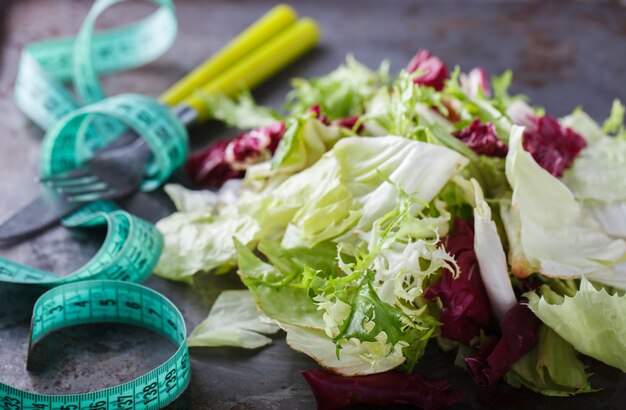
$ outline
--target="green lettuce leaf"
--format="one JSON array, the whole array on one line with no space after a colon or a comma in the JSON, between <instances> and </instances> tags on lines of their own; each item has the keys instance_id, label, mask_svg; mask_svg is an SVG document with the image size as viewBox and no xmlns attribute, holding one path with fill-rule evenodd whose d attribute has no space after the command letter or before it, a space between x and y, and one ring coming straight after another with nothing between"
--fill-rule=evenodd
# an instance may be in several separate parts
<instances>
[{"instance_id":1,"label":"green lettuce leaf","mask_svg":"<svg viewBox=\"0 0 626 410\"><path fill-rule=\"evenodd\" d=\"M340 359L342 358L344 346L357 341L361 345L367 343L382 344L384 351L397 351L399 345L403 356L407 359L404 363L406 371L411 372L413 367L424 353L428 340L433 337L435 328L438 323L433 319L425 315L413 319L396 306L383 302L378 296L372 285L373 273L369 271L361 280L361 284L350 300L350 313L343 323L339 333L333 340L337 345L338 349L337 353ZM417 320L420 325L415 325Z\"/></svg>"},{"instance_id":2,"label":"green lettuce leaf","mask_svg":"<svg viewBox=\"0 0 626 410\"><path fill-rule=\"evenodd\" d=\"M585 137L589 144L576 159L572 167L564 173L563 181L586 209L610 236L626 239L626 182L623 176L626 171L626 142L623 138L619 137L620 133L626 135L623 125L624 107L616 100L613 105L613 109L611 115L602 128L581 110L577 110L563 121ZM607 135L608 132L616 133L617 137Z\"/></svg>"},{"instance_id":3,"label":"green lettuce leaf","mask_svg":"<svg viewBox=\"0 0 626 410\"><path fill-rule=\"evenodd\" d=\"M350 302L351 308L350 314L344 323L340 332L333 340L339 342L345 339L355 338L363 342L364 341L374 342L379 333L383 332L387 335L387 340L392 346L399 342L402 335L402 328L411 324L410 318L398 309L380 300L377 294L372 287L373 273L369 272L362 277L360 285Z\"/></svg>"},{"instance_id":4,"label":"green lettuce leaf","mask_svg":"<svg viewBox=\"0 0 626 410\"><path fill-rule=\"evenodd\" d=\"M508 383L515 387L524 386L536 392L550 396L568 396L580 393L586 393L596 391L590 387L588 378L591 376L585 370L585 366L578 358L572 345L559 336L556 332L546 325L542 325L539 335L539 341L536 347L514 364L510 372L506 374L505 378Z\"/></svg>"},{"instance_id":5,"label":"green lettuce leaf","mask_svg":"<svg viewBox=\"0 0 626 410\"><path fill-rule=\"evenodd\" d=\"M480 186L476 180L472 180L475 192L474 225L474 248L480 269L480 274L492 307L498 318L502 318L517 302L508 273L508 268L504 251L496 226L491 217L491 209L485 200Z\"/></svg>"},{"instance_id":6,"label":"green lettuce leaf","mask_svg":"<svg viewBox=\"0 0 626 410\"><path fill-rule=\"evenodd\" d=\"M515 276L521 278L526 278L534 272L534 269L526 256L521 237L521 222L518 208L512 206L510 199L500 199L500 216L502 220L505 233L508 245L508 249L507 260L511 268L511 273Z\"/></svg>"},{"instance_id":7,"label":"green lettuce leaf","mask_svg":"<svg viewBox=\"0 0 626 410\"><path fill-rule=\"evenodd\" d=\"M187 212L198 212L210 215L217 211L221 207L233 204L239 199L239 194L241 191L241 182L238 180L229 180L216 192L208 190L191 190L177 184L166 184L163 188L170 198L178 211Z\"/></svg>"},{"instance_id":8,"label":"green lettuce leaf","mask_svg":"<svg viewBox=\"0 0 626 410\"><path fill-rule=\"evenodd\" d=\"M207 107L213 119L218 120L231 127L242 129L256 128L268 125L280 119L280 116L274 111L267 107L257 105L254 100L250 92L242 92L235 100L221 94L208 94L200 92L197 94Z\"/></svg>"},{"instance_id":9,"label":"green lettuce leaf","mask_svg":"<svg viewBox=\"0 0 626 410\"><path fill-rule=\"evenodd\" d=\"M612 268L619 264L626 253L626 242L613 239L604 232L601 227L579 204L570 190L559 180L540 167L528 152L522 148L523 127L514 126L511 133L510 149L506 159L506 176L513 190L512 205L519 213L521 243L525 255L534 270L548 276L567 278L575 278L583 274L594 280L613 286L626 287L626 275Z\"/></svg>"},{"instance_id":10,"label":"green lettuce leaf","mask_svg":"<svg viewBox=\"0 0 626 410\"><path fill-rule=\"evenodd\" d=\"M164 278L171 280L189 282L194 274L200 271L210 271L217 268L219 272L226 272L234 267L236 258L236 252L231 239L234 237L247 244L255 240L260 232L260 227L256 220L248 215L240 214L236 208L228 207L215 214L211 212L177 212L159 221L156 226L163 235L164 239L164 248L154 273Z\"/></svg>"},{"instance_id":11,"label":"green lettuce leaf","mask_svg":"<svg viewBox=\"0 0 626 410\"><path fill-rule=\"evenodd\" d=\"M193 347L205 347L228 346L241 347L251 349L257 348L271 343L271 339L263 334L273 334L280 330L278 326L263 319L263 315L258 311L255 302L248 290L222 291L212 307L208 317L193 330L188 338L188 346Z\"/></svg>"},{"instance_id":12,"label":"green lettuce leaf","mask_svg":"<svg viewBox=\"0 0 626 410\"><path fill-rule=\"evenodd\" d=\"M344 376L351 376L364 375L383 372L398 367L406 360L402 353L402 346L398 344L393 348L386 340L383 333L373 342L361 342L356 339L351 339L342 345L341 355L337 356L335 344L323 331L286 324L281 324L282 328L287 332L286 342L292 349L305 353L322 366Z\"/></svg>"},{"instance_id":13,"label":"green lettuce leaf","mask_svg":"<svg viewBox=\"0 0 626 410\"><path fill-rule=\"evenodd\" d=\"M617 98L613 102L611 112L609 117L605 121L602 128L605 133L609 134L614 134L621 138L626 137L626 130L624 126L624 119L626 112L626 108Z\"/></svg>"},{"instance_id":14,"label":"green lettuce leaf","mask_svg":"<svg viewBox=\"0 0 626 410\"><path fill-rule=\"evenodd\" d=\"M312 118L297 118L289 121L285 134L281 140L274 155L271 160L271 166L273 171L285 173L294 173L302 170L312 165L340 139L344 137L354 134L345 128L334 126L327 126L316 119Z\"/></svg>"},{"instance_id":15,"label":"green lettuce leaf","mask_svg":"<svg viewBox=\"0 0 626 410\"><path fill-rule=\"evenodd\" d=\"M560 121L563 126L571 128L578 133L590 144L601 139L606 135L600 126L587 114L581 109L577 107L570 115L563 117Z\"/></svg>"},{"instance_id":16,"label":"green lettuce leaf","mask_svg":"<svg viewBox=\"0 0 626 410\"><path fill-rule=\"evenodd\" d=\"M624 177L626 170L626 142L612 137L603 136L582 150L574 162L572 167L563 174L563 181L579 201L608 203L617 202L626 202L626 181Z\"/></svg>"},{"instance_id":17,"label":"green lettuce leaf","mask_svg":"<svg viewBox=\"0 0 626 410\"><path fill-rule=\"evenodd\" d=\"M295 275L286 275L270 264L264 262L242 243L235 239L237 253L238 273L244 283L250 290L258 305L265 315L284 324L291 324L316 329L323 329L325 326L322 315L317 306L304 287L290 286L291 281L295 279Z\"/></svg>"},{"instance_id":18,"label":"green lettuce leaf","mask_svg":"<svg viewBox=\"0 0 626 410\"><path fill-rule=\"evenodd\" d=\"M578 351L626 372L626 296L622 293L609 294L606 289L596 289L587 278L582 277L579 290L573 297L565 296L563 302L559 304L552 304L544 297L540 297L533 293L526 294L529 300L528 305L541 321L551 328Z\"/></svg>"},{"instance_id":19,"label":"green lettuce leaf","mask_svg":"<svg viewBox=\"0 0 626 410\"><path fill-rule=\"evenodd\" d=\"M365 108L365 103L377 92L378 88L387 82L387 64L383 63L378 71L373 71L356 61L352 56L347 56L346 62L330 73L324 76L307 80L303 79L296 79L292 81L293 89L288 96L286 105L294 115L301 115L314 105L319 104L323 115L330 120L361 114Z\"/></svg>"},{"instance_id":20,"label":"green lettuce leaf","mask_svg":"<svg viewBox=\"0 0 626 410\"><path fill-rule=\"evenodd\" d=\"M355 228L361 231L369 231L375 221L396 208L398 203L398 188L423 203L430 203L453 176L458 174L468 162L466 158L447 148L431 144L408 140L403 138L390 136L375 138L350 138L340 141L333 150L340 166L341 177L358 201L364 212Z\"/></svg>"},{"instance_id":21,"label":"green lettuce leaf","mask_svg":"<svg viewBox=\"0 0 626 410\"><path fill-rule=\"evenodd\" d=\"M267 258L270 263L280 271L283 275L288 276L295 272L302 273L304 268L307 267L322 271L327 275L338 275L340 271L337 264L337 245L329 241L322 242L311 248L290 248L288 249L281 247L279 241L261 240L258 245L258 250Z\"/></svg>"},{"instance_id":22,"label":"green lettuce leaf","mask_svg":"<svg viewBox=\"0 0 626 410\"><path fill-rule=\"evenodd\" d=\"M265 236L273 238L285 233L281 243L283 247L312 247L319 242L355 232L366 232L370 230L375 220L397 207L397 187L428 203L437 195L444 185L466 165L467 159L447 148L391 136L373 138L352 137L342 139L314 165L291 177L271 192L270 202L254 216L260 223Z\"/></svg>"}]
</instances>

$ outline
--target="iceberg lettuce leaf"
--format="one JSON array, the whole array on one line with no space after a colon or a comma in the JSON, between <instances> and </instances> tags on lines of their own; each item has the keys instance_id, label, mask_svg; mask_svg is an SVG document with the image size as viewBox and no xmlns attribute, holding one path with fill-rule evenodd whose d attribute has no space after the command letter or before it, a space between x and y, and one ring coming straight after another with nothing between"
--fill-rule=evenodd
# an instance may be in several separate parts
<instances>
[{"instance_id":1,"label":"iceberg lettuce leaf","mask_svg":"<svg viewBox=\"0 0 626 410\"><path fill-rule=\"evenodd\" d=\"M476 205L474 209L474 250L478 262L480 274L491 305L498 318L502 318L517 302L508 273L508 268L504 251L496 226L491 217L491 209L485 200L480 186L476 181L472 180L474 186Z\"/></svg>"},{"instance_id":2,"label":"iceberg lettuce leaf","mask_svg":"<svg viewBox=\"0 0 626 410\"><path fill-rule=\"evenodd\" d=\"M554 277L573 278L585 274L597 281L615 286L626 287L626 276L613 271L611 267L619 263L626 252L626 242L614 239L607 235L593 218L585 212L572 193L563 183L539 166L528 152L522 148L522 140L523 128L515 126L512 130L510 141L510 150L506 160L506 176L513 190L512 205L519 213L521 242L526 257L535 271Z\"/></svg>"},{"instance_id":3,"label":"iceberg lettuce leaf","mask_svg":"<svg viewBox=\"0 0 626 410\"><path fill-rule=\"evenodd\" d=\"M626 296L620 293L610 294L603 288L599 290L595 288L587 278L583 277L580 283L579 291L573 297L565 296L562 304L551 304L544 297L540 297L534 293L527 293L529 307L539 318L542 322L553 329L556 333L580 352L626 372Z\"/></svg>"},{"instance_id":4,"label":"iceberg lettuce leaf","mask_svg":"<svg viewBox=\"0 0 626 410\"><path fill-rule=\"evenodd\" d=\"M188 346L193 347L233 346L254 349L271 343L271 339L264 334L273 334L280 330L278 326L263 319L264 315L258 311L255 302L248 290L232 290L222 292L217 299L212 307L208 317L193 330L188 338Z\"/></svg>"},{"instance_id":5,"label":"iceberg lettuce leaf","mask_svg":"<svg viewBox=\"0 0 626 410\"><path fill-rule=\"evenodd\" d=\"M236 255L235 249L232 243L232 238L237 238L244 243L250 243L256 239L260 231L259 223L249 215L241 214L234 208L225 208L217 214L210 212L178 212L159 221L157 227L164 237L164 247L158 264L155 269L154 273L169 280L190 281L193 275L200 271L208 271L216 269L222 273L235 267Z\"/></svg>"}]
</instances>

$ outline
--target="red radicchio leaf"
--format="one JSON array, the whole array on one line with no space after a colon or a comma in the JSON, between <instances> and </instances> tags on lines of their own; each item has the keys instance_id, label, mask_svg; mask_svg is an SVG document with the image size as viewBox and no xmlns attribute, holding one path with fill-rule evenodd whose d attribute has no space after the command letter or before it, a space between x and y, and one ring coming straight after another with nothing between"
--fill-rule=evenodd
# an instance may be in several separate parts
<instances>
[{"instance_id":1,"label":"red radicchio leaf","mask_svg":"<svg viewBox=\"0 0 626 410\"><path fill-rule=\"evenodd\" d=\"M332 124L340 127L347 128L352 130L355 126L359 120L361 118L357 115L354 116L346 117L339 119L333 120ZM357 133L361 132L364 129L363 124L359 124L359 125L355 131Z\"/></svg>"},{"instance_id":2,"label":"red radicchio leaf","mask_svg":"<svg viewBox=\"0 0 626 410\"><path fill-rule=\"evenodd\" d=\"M525 129L523 139L523 148L530 153L540 166L556 177L561 177L565 169L569 168L582 149L586 147L586 142L583 137L571 129L564 127L553 117L547 115L542 117L535 117L531 119L532 124Z\"/></svg>"},{"instance_id":3,"label":"red radicchio leaf","mask_svg":"<svg viewBox=\"0 0 626 410\"><path fill-rule=\"evenodd\" d=\"M322 113L321 108L319 104L316 104L307 110L308 113L312 113L316 119L321 122L325 125L334 125L345 128L353 129L359 120L360 117L358 115L346 117L329 121L327 117ZM363 130L363 126L364 125L360 124L356 131L357 133Z\"/></svg>"},{"instance_id":4,"label":"red radicchio leaf","mask_svg":"<svg viewBox=\"0 0 626 410\"><path fill-rule=\"evenodd\" d=\"M479 154L497 157L505 157L508 151L507 145L498 138L494 125L490 123L482 124L479 119L475 119L470 126L458 131L451 133L463 142L475 152Z\"/></svg>"},{"instance_id":5,"label":"red radicchio leaf","mask_svg":"<svg viewBox=\"0 0 626 410\"><path fill-rule=\"evenodd\" d=\"M450 390L450 386L446 381L430 380L418 374L407 375L392 371L364 376L344 377L325 370L316 369L301 372L314 393L319 410L327 410L338 409L357 404L380 406L400 404L411 405L428 410L440 409L458 401L465 395L462 391Z\"/></svg>"},{"instance_id":6,"label":"red radicchio leaf","mask_svg":"<svg viewBox=\"0 0 626 410\"><path fill-rule=\"evenodd\" d=\"M184 168L192 180L199 185L214 188L218 188L226 181L230 179L243 178L244 172L240 170L236 170L232 169L225 159L225 149L229 142L225 140L215 142L205 149L194 154L189 157L184 165Z\"/></svg>"},{"instance_id":7,"label":"red radicchio leaf","mask_svg":"<svg viewBox=\"0 0 626 410\"><path fill-rule=\"evenodd\" d=\"M326 116L322 114L320 105L319 104L315 104L307 110L307 113L312 113L316 119L326 125L330 125L330 122Z\"/></svg>"},{"instance_id":8,"label":"red radicchio leaf","mask_svg":"<svg viewBox=\"0 0 626 410\"><path fill-rule=\"evenodd\" d=\"M478 262L474 249L474 234L472 225L468 221L456 217L451 235L444 239L444 246L449 253L454 256L461 271L458 278L454 279L451 271L445 270L438 281L424 291L424 296L430 300L439 297L442 304L439 321L443 323L440 329L443 337L453 340L467 343L480 334L480 330L488 326L491 321L491 308L480 274Z\"/></svg>"},{"instance_id":9,"label":"red radicchio leaf","mask_svg":"<svg viewBox=\"0 0 626 410\"><path fill-rule=\"evenodd\" d=\"M445 80L449 78L448 70L443 62L438 57L431 55L430 51L426 50L419 50L417 54L411 59L407 67L407 72L412 73L418 71L418 75L412 79L415 84L433 87L438 91L442 90L444 86Z\"/></svg>"},{"instance_id":10,"label":"red radicchio leaf","mask_svg":"<svg viewBox=\"0 0 626 410\"><path fill-rule=\"evenodd\" d=\"M512 366L528 352L533 349L538 342L539 338L540 321L526 305L517 304L506 313L500 323L502 334L500 340L489 339L477 354L466 357L464 360L470 374L474 381L481 386L488 386L494 383L510 370Z\"/></svg>"},{"instance_id":11,"label":"red radicchio leaf","mask_svg":"<svg viewBox=\"0 0 626 410\"><path fill-rule=\"evenodd\" d=\"M229 179L242 178L245 170L249 165L265 159L274 153L286 129L285 124L281 122L276 122L265 127L257 128L241 134L230 140L217 141L211 144L206 148L190 156L183 166L193 181L202 186L218 188Z\"/></svg>"}]
</instances>

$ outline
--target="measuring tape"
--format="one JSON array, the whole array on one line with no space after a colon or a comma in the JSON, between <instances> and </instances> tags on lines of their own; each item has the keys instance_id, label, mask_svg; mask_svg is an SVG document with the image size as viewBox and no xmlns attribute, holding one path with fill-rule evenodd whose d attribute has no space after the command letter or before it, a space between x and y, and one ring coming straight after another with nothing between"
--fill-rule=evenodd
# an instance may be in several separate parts
<instances>
[{"instance_id":1,"label":"measuring tape","mask_svg":"<svg viewBox=\"0 0 626 410\"><path fill-rule=\"evenodd\" d=\"M188 135L185 127L169 109L155 99L137 95L125 94L106 99L98 79L98 74L124 70L140 66L154 60L170 48L176 36L177 24L172 0L149 0L160 7L152 15L134 24L122 28L93 33L95 21L106 9L125 0L98 0L93 5L76 37L50 40L29 44L22 52L15 87L15 101L23 113L42 128L47 130L41 149L40 171L43 177L75 168L91 157L95 151L107 145L129 126L146 140L153 154L147 165L142 190L151 190L161 185L173 171L183 164L187 156ZM71 79L82 106L62 83Z\"/></svg>"},{"instance_id":2,"label":"measuring tape","mask_svg":"<svg viewBox=\"0 0 626 410\"><path fill-rule=\"evenodd\" d=\"M148 0L158 6L157 11L135 24L93 34L95 21L106 9L125 0L96 0L76 37L57 39L30 44L23 50L15 86L15 101L24 114L46 131L41 150L40 173L45 177L78 167L90 158L95 151L107 145L128 127L145 139L153 154L146 166L141 190L151 190L162 184L186 159L188 138L184 124L161 103L145 96L125 94L106 99L98 80L98 74L129 69L151 62L169 49L176 36L177 24L172 0ZM10 410L41 409L53 410L156 409L169 404L185 390L190 374L184 319L174 305L157 292L131 282L141 282L149 276L159 259L163 244L161 235L152 224L121 210L110 202L93 202L61 221L63 225L73 229L107 226L107 234L99 251L88 263L70 275L62 277L8 260L0 257L0 282L47 286L53 288L40 297L34 308L30 339L31 350L48 333L69 326L104 322L126 323L144 327L162 335L178 346L177 352L165 363L143 376L124 384L95 392L73 395L41 395L22 391L0 383L0 409ZM72 80L77 100L62 82Z\"/></svg>"},{"instance_id":3,"label":"measuring tape","mask_svg":"<svg viewBox=\"0 0 626 410\"><path fill-rule=\"evenodd\" d=\"M94 410L115 409L124 410L159 409L174 401L185 389L189 383L190 373L185 324L182 315L172 303L160 294L140 285L117 281L86 281L56 287L43 294L35 304L31 328L29 356L35 344L51 332L70 326L97 323L122 323L140 326L158 333L168 339L178 347L177 352L164 363L141 377L114 387L84 394L53 396L25 392L0 383L0 406L6 410L26 410L35 409L58 410Z\"/></svg>"},{"instance_id":4,"label":"measuring tape","mask_svg":"<svg viewBox=\"0 0 626 410\"><path fill-rule=\"evenodd\" d=\"M115 206L104 202L92 204L63 220L64 225L71 228L86 228L107 225L107 233L101 248L89 262L72 274L62 277L21 264L0 257L0 282L51 286L49 287L85 280L105 279L138 282L142 282L150 275L160 256L163 244L163 238L154 225L124 211L114 210ZM109 207L112 212L104 212L105 207Z\"/></svg>"},{"instance_id":5,"label":"measuring tape","mask_svg":"<svg viewBox=\"0 0 626 410\"><path fill-rule=\"evenodd\" d=\"M85 394L52 396L29 393L0 383L0 408L7 410L47 409L51 410L144 409L157 409L171 403L185 390L190 376L185 324L182 315L172 303L160 294L145 287L124 281L140 282L149 276L157 262L163 245L162 238L155 226L139 218L117 209L116 205L106 202L98 202L87 205L63 221L64 225L71 228L86 228L106 225L108 229L103 245L94 257L84 266L70 275L63 277L0 258L0 282L56 286L41 296L35 304L32 320L29 355L36 343L53 331L76 325L96 323L123 323L141 326L164 336L178 347L176 353L162 365L139 378L115 387ZM94 280L90 279L115 279L111 280Z\"/></svg>"}]
</instances>

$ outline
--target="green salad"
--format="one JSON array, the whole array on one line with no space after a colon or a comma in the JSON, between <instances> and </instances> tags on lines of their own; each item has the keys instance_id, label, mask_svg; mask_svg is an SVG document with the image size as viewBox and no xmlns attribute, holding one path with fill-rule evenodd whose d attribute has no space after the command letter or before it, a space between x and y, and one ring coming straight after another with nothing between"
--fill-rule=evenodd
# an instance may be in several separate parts
<instances>
[{"instance_id":1,"label":"green salad","mask_svg":"<svg viewBox=\"0 0 626 410\"><path fill-rule=\"evenodd\" d=\"M203 97L216 118L245 131L232 139L216 142L189 158L185 167L196 186L192 189L173 184L165 187L178 211L157 223L166 245L155 273L167 279L194 283L194 274L201 271L237 274L248 290L231 290L220 295L209 315L189 336L190 346L237 346L254 349L272 342L268 335L284 329L287 343L329 370L305 374L323 408L336 408L346 403L400 403L382 399L372 386L385 385L392 369L410 375L430 342L457 353L457 361L480 386L502 381L547 395L562 396L599 390L581 358L585 355L626 372L626 134L623 105L616 101L607 120L600 126L580 108L560 120L531 105L526 97L508 94L511 72L489 78L483 69L449 70L439 58L422 49L398 75L391 76L385 63L373 71L350 57L332 73L313 79L296 79L286 99L286 115L256 105L247 94L235 100L209 95ZM433 408L459 399L438 384L439 400ZM347 378L353 381L350 399L340 383Z\"/></svg>"}]
</instances>

